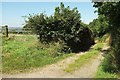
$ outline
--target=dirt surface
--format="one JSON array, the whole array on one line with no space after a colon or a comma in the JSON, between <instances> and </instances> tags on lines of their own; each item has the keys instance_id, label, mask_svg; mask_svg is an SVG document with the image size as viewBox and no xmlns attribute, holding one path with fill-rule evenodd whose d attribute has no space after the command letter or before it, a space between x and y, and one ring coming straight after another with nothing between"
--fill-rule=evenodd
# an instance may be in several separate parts
<instances>
[{"instance_id":1,"label":"dirt surface","mask_svg":"<svg viewBox=\"0 0 120 80\"><path fill-rule=\"evenodd\" d=\"M67 58L55 64L53 64L46 66L42 68L39 68L35 69L28 73L15 74L13 75L7 74L3 74L2 77L5 78L54 78L52 77L57 78L59 77L59 78L67 74L62 70L65 69L67 66L68 65L78 58L79 56L83 54L84 53L80 53L78 54L74 54L76 55Z\"/></svg>"},{"instance_id":2,"label":"dirt surface","mask_svg":"<svg viewBox=\"0 0 120 80\"><path fill-rule=\"evenodd\" d=\"M73 78L94 78L96 72L99 65L100 64L103 57L100 53L97 57L92 58L92 60L88 62L88 63L84 65L79 69L77 70L73 73L72 72Z\"/></svg>"},{"instance_id":3,"label":"dirt surface","mask_svg":"<svg viewBox=\"0 0 120 80\"><path fill-rule=\"evenodd\" d=\"M69 64L73 62L77 59L78 59L80 55L84 55L86 53L80 52L82 53L76 54L73 56L67 58L59 62L54 64L48 65L42 68L38 68L28 73L23 73L11 75L9 74L3 74L2 77L5 78L93 78L97 69L97 68L101 62L102 58L103 58L101 54L100 54L96 57L91 59L91 61L90 61L86 64L81 67L81 68L77 70L72 73L68 73L63 71L64 68L65 70L66 66L67 68Z\"/></svg>"}]
</instances>

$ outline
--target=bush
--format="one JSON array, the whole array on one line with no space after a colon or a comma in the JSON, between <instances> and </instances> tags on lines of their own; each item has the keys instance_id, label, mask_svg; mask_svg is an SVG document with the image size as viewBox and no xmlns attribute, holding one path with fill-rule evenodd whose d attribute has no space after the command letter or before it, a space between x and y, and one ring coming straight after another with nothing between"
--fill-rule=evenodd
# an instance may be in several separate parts
<instances>
[{"instance_id":1,"label":"bush","mask_svg":"<svg viewBox=\"0 0 120 80\"><path fill-rule=\"evenodd\" d=\"M63 2L62 4L61 2L60 7L56 7L55 10L54 14L53 16L49 16L49 17L44 14L43 13L32 16L32 15L29 16L26 22L26 26L24 27L29 27L34 31L35 31L36 34L39 35L39 40L43 43L49 43L63 41L65 44L65 51L69 51L69 49L74 52L83 51L87 50L93 43L94 45L94 39L92 35L92 33L86 26L86 25L84 26L83 22L82 24L80 18L81 18L80 14L77 9L78 8L73 8L72 11L69 7L69 6L65 8Z\"/></svg>"},{"instance_id":2,"label":"bush","mask_svg":"<svg viewBox=\"0 0 120 80\"><path fill-rule=\"evenodd\" d=\"M78 36L79 38L77 42L75 38L74 38L70 40L69 40L66 42L69 47L70 47L73 52L85 51L89 49L91 45L95 44L94 39L92 33L88 28L83 28L85 29L82 29L78 35L80 36Z\"/></svg>"}]
</instances>

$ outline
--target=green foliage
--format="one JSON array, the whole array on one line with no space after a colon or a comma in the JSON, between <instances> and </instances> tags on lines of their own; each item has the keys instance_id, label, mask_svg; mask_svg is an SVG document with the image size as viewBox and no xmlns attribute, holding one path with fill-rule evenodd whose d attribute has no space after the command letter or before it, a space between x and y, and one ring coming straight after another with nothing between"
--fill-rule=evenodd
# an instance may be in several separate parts
<instances>
[{"instance_id":1,"label":"green foliage","mask_svg":"<svg viewBox=\"0 0 120 80\"><path fill-rule=\"evenodd\" d=\"M97 37L96 40L98 40L100 42L106 42L107 44L111 44L109 43L110 41L110 33L109 35L108 33L100 37Z\"/></svg>"},{"instance_id":2,"label":"green foliage","mask_svg":"<svg viewBox=\"0 0 120 80\"><path fill-rule=\"evenodd\" d=\"M60 60L65 58L66 57L72 55L70 54L64 54L61 52L60 51L61 48L59 43L55 43L54 45L50 44L52 45L46 45L41 43L37 41L36 37L33 35L18 35L20 36L16 36L9 38L3 38L3 42L2 49L3 49L2 54L2 72L5 73L15 73L29 71L27 70L32 69L38 67L42 67L46 65L54 63Z\"/></svg>"},{"instance_id":3,"label":"green foliage","mask_svg":"<svg viewBox=\"0 0 120 80\"><path fill-rule=\"evenodd\" d=\"M105 15L105 16L109 22L109 27L107 28L109 28L112 40L112 44L111 44L113 52L112 55L113 53L114 59L113 61L116 63L113 65L116 65L118 70L120 71L120 18L119 20L120 16L120 1L118 2L110 2L112 3L107 2L103 2L97 3L99 2L94 2L94 7L98 8L98 13L101 14Z\"/></svg>"},{"instance_id":4,"label":"green foliage","mask_svg":"<svg viewBox=\"0 0 120 80\"><path fill-rule=\"evenodd\" d=\"M35 15L29 15L26 22L26 27L27 27L31 26L30 27L38 36L39 34L39 40L44 43L48 43L60 41L60 40L64 42L66 47L67 45L72 51L76 52L82 50L87 50L91 45L92 44L94 43L94 40L92 36L92 32L87 28L85 24L81 22L80 18L81 18L80 14L77 9L77 8L70 9L70 7L69 6L65 8L63 3L61 3L60 6L55 8L55 11L53 16L47 16L44 14L43 13ZM78 45L79 44L81 45Z\"/></svg>"},{"instance_id":5,"label":"green foliage","mask_svg":"<svg viewBox=\"0 0 120 80\"><path fill-rule=\"evenodd\" d=\"M98 68L97 72L96 73L95 78L118 78L118 75L115 73L106 72L104 71L102 66L100 65Z\"/></svg>"},{"instance_id":6,"label":"green foliage","mask_svg":"<svg viewBox=\"0 0 120 80\"><path fill-rule=\"evenodd\" d=\"M109 54L107 54L102 64L102 65L104 72L115 72L116 68L116 66L114 64L113 59L114 59L113 55Z\"/></svg>"},{"instance_id":7,"label":"green foliage","mask_svg":"<svg viewBox=\"0 0 120 80\"><path fill-rule=\"evenodd\" d=\"M89 23L89 27L93 32L95 36L96 34L96 37L101 37L105 34L108 33L108 22L105 16L103 15L99 15L99 17L98 18L93 20L93 21Z\"/></svg>"},{"instance_id":8,"label":"green foliage","mask_svg":"<svg viewBox=\"0 0 120 80\"><path fill-rule=\"evenodd\" d=\"M106 52L110 54L107 54L102 62L98 68L97 72L96 73L95 78L118 78L118 74L116 72L116 64L115 66L113 60L114 62L114 57L112 53L113 52L107 51L109 52Z\"/></svg>"}]
</instances>

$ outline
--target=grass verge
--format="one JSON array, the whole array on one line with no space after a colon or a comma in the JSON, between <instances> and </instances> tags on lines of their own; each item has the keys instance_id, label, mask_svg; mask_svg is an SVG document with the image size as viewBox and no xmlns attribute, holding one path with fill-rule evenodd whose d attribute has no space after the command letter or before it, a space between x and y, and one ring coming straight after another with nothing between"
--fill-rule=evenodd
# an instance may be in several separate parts
<instances>
[{"instance_id":1,"label":"grass verge","mask_svg":"<svg viewBox=\"0 0 120 80\"><path fill-rule=\"evenodd\" d=\"M2 58L2 72L5 73L16 73L30 71L28 70L33 69L38 67L42 67L46 65L54 63L67 57L73 54L67 54L61 53L59 52L58 54L57 50L59 46L54 45L50 44L52 45L45 45L38 43L38 42L35 36L31 35L19 35L21 36L17 35L19 36L13 36L9 38L3 38L3 42L2 49L3 47Z\"/></svg>"},{"instance_id":2,"label":"grass verge","mask_svg":"<svg viewBox=\"0 0 120 80\"><path fill-rule=\"evenodd\" d=\"M118 77L118 72L116 71L116 67L113 63L112 65L112 62L111 62L113 58L110 53L110 51L106 52L109 54L106 54L103 60L99 66L96 73L95 78L118 78L119 77L120 79L120 73Z\"/></svg>"},{"instance_id":3,"label":"grass verge","mask_svg":"<svg viewBox=\"0 0 120 80\"><path fill-rule=\"evenodd\" d=\"M102 65L101 64L98 68L97 72L96 73L95 78L118 78L118 74L117 73L113 73L105 72L103 69Z\"/></svg>"},{"instance_id":4,"label":"grass verge","mask_svg":"<svg viewBox=\"0 0 120 80\"><path fill-rule=\"evenodd\" d=\"M67 68L64 69L65 72L72 72L76 70L77 69L78 69L83 65L87 63L89 62L87 61L89 61L94 57L98 55L98 53L100 53L101 48L102 50L103 44L104 43L97 43L94 47L94 48L89 50L89 51L82 55L76 60L75 61L75 62L70 64Z\"/></svg>"}]
</instances>

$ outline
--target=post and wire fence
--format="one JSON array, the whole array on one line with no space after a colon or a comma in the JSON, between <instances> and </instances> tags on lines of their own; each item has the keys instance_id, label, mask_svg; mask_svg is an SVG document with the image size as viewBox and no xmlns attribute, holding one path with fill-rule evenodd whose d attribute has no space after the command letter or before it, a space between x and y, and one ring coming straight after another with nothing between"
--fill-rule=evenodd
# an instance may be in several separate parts
<instances>
[{"instance_id":1,"label":"post and wire fence","mask_svg":"<svg viewBox=\"0 0 120 80\"><path fill-rule=\"evenodd\" d=\"M8 27L6 24L5 26L1 26L0 28L0 32L3 36L8 37L10 33L11 34L34 34L32 30L30 29L32 28L28 28L16 27Z\"/></svg>"}]
</instances>

